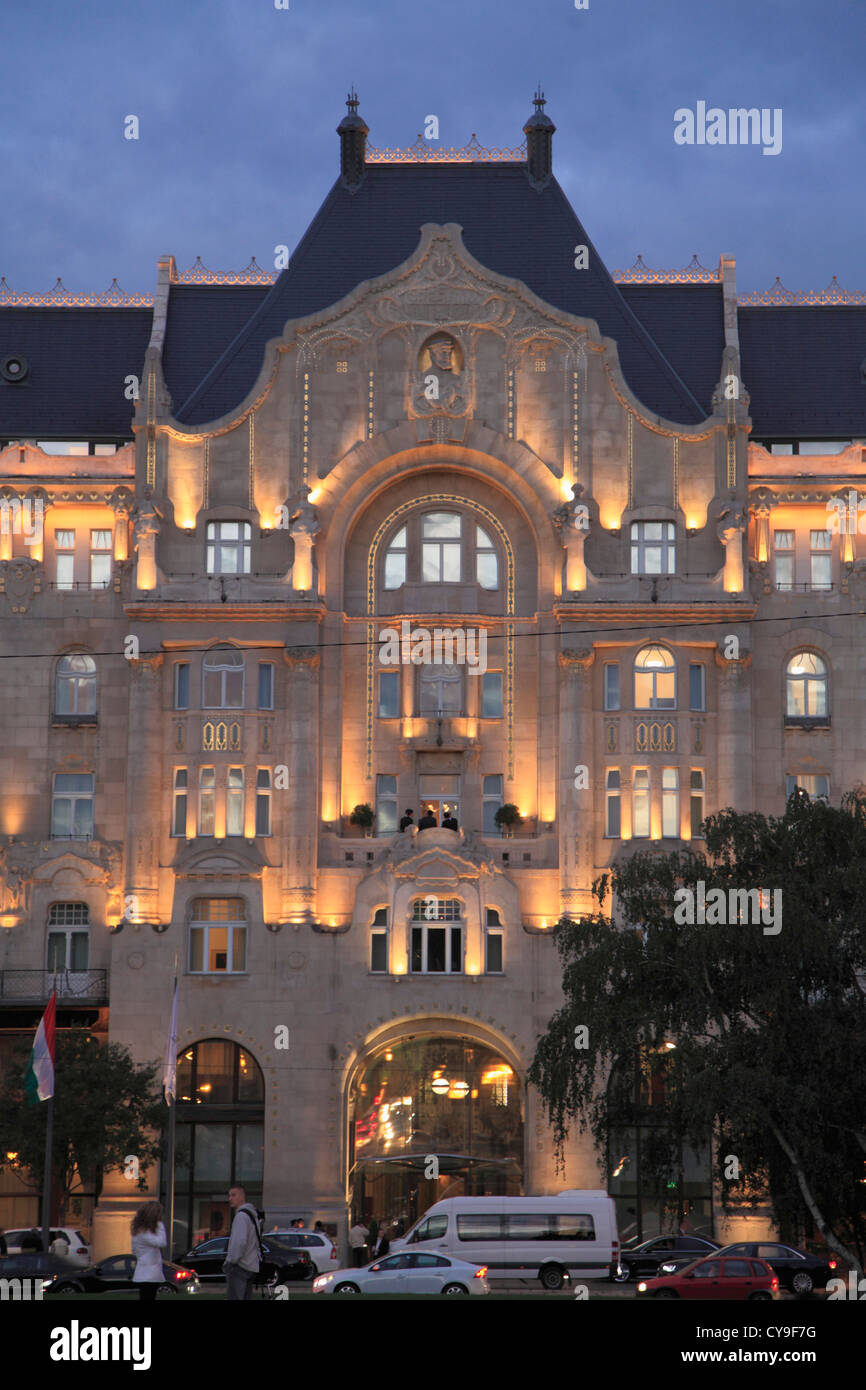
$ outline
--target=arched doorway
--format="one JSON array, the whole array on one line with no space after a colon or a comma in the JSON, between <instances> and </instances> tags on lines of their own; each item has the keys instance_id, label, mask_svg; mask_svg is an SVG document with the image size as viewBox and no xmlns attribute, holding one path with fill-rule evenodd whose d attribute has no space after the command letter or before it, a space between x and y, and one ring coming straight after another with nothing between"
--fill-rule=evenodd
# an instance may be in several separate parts
<instances>
[{"instance_id":1,"label":"arched doorway","mask_svg":"<svg viewBox=\"0 0 866 1390\"><path fill-rule=\"evenodd\" d=\"M522 1083L508 1060L494 1048L468 1036L422 1035L381 1045L368 1056L353 1078L349 1094L349 1195L352 1220L376 1217L381 1225L401 1224L405 1230L434 1202L451 1195L518 1195L522 1192L524 1165L524 1099Z\"/></svg>"},{"instance_id":2,"label":"arched doorway","mask_svg":"<svg viewBox=\"0 0 866 1390\"><path fill-rule=\"evenodd\" d=\"M262 1199L264 1126L264 1078L258 1063L246 1049L226 1039L206 1039L190 1045L179 1055L177 1071L177 1155L175 1167L175 1212L173 1249L180 1254L199 1240L228 1234L231 1220L227 1191L234 1182L244 1185L248 1200L260 1208Z\"/></svg>"}]
</instances>

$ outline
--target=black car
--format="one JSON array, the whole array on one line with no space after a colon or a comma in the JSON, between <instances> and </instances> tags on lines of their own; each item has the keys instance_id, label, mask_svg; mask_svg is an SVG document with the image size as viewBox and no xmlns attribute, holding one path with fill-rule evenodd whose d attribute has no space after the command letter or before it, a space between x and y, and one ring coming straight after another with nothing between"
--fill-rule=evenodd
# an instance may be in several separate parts
<instances>
[{"instance_id":1,"label":"black car","mask_svg":"<svg viewBox=\"0 0 866 1390\"><path fill-rule=\"evenodd\" d=\"M674 1263L681 1267L697 1259L711 1254L719 1249L718 1243L708 1238L690 1234L685 1236L679 1234L654 1237L632 1248L622 1250L619 1257L620 1274L614 1276L615 1282L625 1282L640 1277L657 1275L662 1264Z\"/></svg>"},{"instance_id":2,"label":"black car","mask_svg":"<svg viewBox=\"0 0 866 1390\"><path fill-rule=\"evenodd\" d=\"M296 1248L289 1236L267 1234L262 1237L262 1244L268 1258L263 1265L255 1282L265 1284L280 1283L311 1279L315 1273L308 1250ZM184 1267L193 1270L204 1284L225 1280L224 1267L229 1241L227 1235L207 1240L193 1247L182 1259Z\"/></svg>"},{"instance_id":3,"label":"black car","mask_svg":"<svg viewBox=\"0 0 866 1390\"><path fill-rule=\"evenodd\" d=\"M823 1259L788 1245L766 1242L738 1243L727 1246L720 1253L727 1255L746 1255L759 1258L767 1262L778 1276L780 1287L800 1296L808 1295L816 1288L825 1289L829 1279L838 1275L837 1262L833 1257Z\"/></svg>"},{"instance_id":4,"label":"black car","mask_svg":"<svg viewBox=\"0 0 866 1390\"><path fill-rule=\"evenodd\" d=\"M42 1292L40 1296L54 1292L56 1285L67 1277L76 1277L82 1272L81 1268L63 1257L43 1252L24 1252L0 1258L0 1279L40 1281L42 1285Z\"/></svg>"},{"instance_id":5,"label":"black car","mask_svg":"<svg viewBox=\"0 0 866 1390\"><path fill-rule=\"evenodd\" d=\"M77 1267L58 1278L48 1292L55 1296L85 1293L108 1293L124 1290L136 1290L139 1286L133 1278L137 1258L129 1253L110 1257L86 1268ZM163 1260L163 1282L158 1285L158 1292L194 1292L197 1285L194 1270Z\"/></svg>"}]
</instances>

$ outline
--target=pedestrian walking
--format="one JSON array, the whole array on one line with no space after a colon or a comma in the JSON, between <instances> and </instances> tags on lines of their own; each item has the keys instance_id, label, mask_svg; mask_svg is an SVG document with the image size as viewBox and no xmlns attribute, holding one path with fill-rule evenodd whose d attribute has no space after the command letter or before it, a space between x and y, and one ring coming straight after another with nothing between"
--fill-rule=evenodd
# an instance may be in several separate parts
<instances>
[{"instance_id":1,"label":"pedestrian walking","mask_svg":"<svg viewBox=\"0 0 866 1390\"><path fill-rule=\"evenodd\" d=\"M349 1232L349 1244L352 1251L353 1263L355 1267L361 1267L365 1262L366 1245L368 1238L368 1230L358 1219Z\"/></svg>"},{"instance_id":2,"label":"pedestrian walking","mask_svg":"<svg viewBox=\"0 0 866 1390\"><path fill-rule=\"evenodd\" d=\"M163 1221L163 1208L159 1202L149 1201L139 1207L131 1223L132 1253L136 1260L132 1281L139 1285L139 1297L141 1302L151 1302L155 1300L158 1287L165 1282L164 1276L162 1250L167 1246L167 1236Z\"/></svg>"},{"instance_id":3,"label":"pedestrian walking","mask_svg":"<svg viewBox=\"0 0 866 1390\"><path fill-rule=\"evenodd\" d=\"M261 1229L257 1212L253 1205L247 1202L245 1189L237 1184L228 1190L228 1201L234 1212L226 1258L223 1268L226 1275L228 1301L243 1301L251 1299L253 1282L261 1266Z\"/></svg>"}]
</instances>

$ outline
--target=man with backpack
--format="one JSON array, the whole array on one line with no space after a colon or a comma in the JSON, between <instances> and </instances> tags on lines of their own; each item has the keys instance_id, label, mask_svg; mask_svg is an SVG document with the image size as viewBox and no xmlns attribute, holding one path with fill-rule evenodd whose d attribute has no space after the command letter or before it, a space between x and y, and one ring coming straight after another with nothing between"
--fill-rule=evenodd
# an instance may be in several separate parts
<instances>
[{"instance_id":1,"label":"man with backpack","mask_svg":"<svg viewBox=\"0 0 866 1390\"><path fill-rule=\"evenodd\" d=\"M236 1185L229 1189L228 1200L234 1212L224 1270L226 1275L228 1300L251 1300L253 1282L261 1266L262 1252L260 1226L256 1209L246 1201L246 1193L242 1186Z\"/></svg>"}]
</instances>

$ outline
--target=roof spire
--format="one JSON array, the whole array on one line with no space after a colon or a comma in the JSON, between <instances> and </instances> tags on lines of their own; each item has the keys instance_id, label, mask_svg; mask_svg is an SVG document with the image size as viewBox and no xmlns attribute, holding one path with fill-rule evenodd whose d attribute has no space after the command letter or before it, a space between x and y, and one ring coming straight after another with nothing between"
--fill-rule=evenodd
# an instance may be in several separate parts
<instances>
[{"instance_id":1,"label":"roof spire","mask_svg":"<svg viewBox=\"0 0 866 1390\"><path fill-rule=\"evenodd\" d=\"M529 118L524 127L527 143L527 172L531 184L539 192L546 186L552 175L552 138L556 128L554 124L544 111L546 100L539 80L534 100L535 111Z\"/></svg>"},{"instance_id":2,"label":"roof spire","mask_svg":"<svg viewBox=\"0 0 866 1390\"><path fill-rule=\"evenodd\" d=\"M337 129L341 143L341 175L343 186L353 191L359 187L364 177L366 157L366 140L369 130L364 120L358 113L359 98L353 86L346 98L347 112Z\"/></svg>"}]
</instances>

